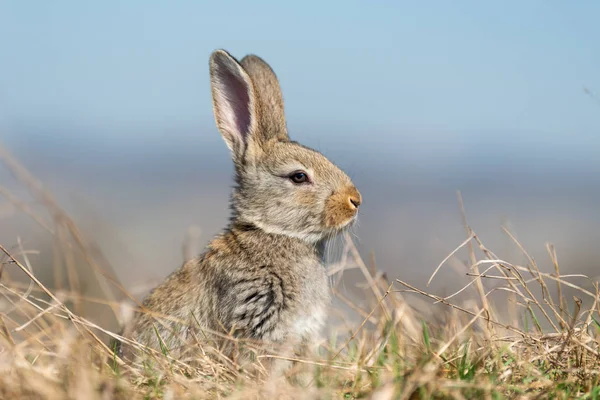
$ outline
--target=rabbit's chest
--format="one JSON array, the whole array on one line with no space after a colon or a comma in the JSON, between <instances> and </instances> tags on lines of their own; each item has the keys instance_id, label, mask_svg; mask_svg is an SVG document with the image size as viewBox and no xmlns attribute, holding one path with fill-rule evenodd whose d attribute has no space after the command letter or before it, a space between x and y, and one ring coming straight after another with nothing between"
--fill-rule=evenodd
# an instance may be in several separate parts
<instances>
[{"instance_id":1,"label":"rabbit's chest","mask_svg":"<svg viewBox=\"0 0 600 400\"><path fill-rule=\"evenodd\" d=\"M297 307L291 321L291 334L297 337L305 339L318 335L326 319L326 310L330 300L330 294L327 274L325 268L318 262L311 262L303 272L303 276L299 277L298 298Z\"/></svg>"}]
</instances>

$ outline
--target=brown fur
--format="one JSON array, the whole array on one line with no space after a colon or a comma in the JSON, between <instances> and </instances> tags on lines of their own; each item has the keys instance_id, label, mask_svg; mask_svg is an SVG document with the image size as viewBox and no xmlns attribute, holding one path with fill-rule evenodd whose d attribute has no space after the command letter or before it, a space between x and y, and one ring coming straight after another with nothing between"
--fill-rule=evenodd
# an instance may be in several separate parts
<instances>
[{"instance_id":1,"label":"brown fur","mask_svg":"<svg viewBox=\"0 0 600 400\"><path fill-rule=\"evenodd\" d=\"M309 341L318 335L325 318L325 310L330 298L327 276L317 250L324 240L339 232L354 220L362 198L346 174L318 152L291 141L288 136L279 82L271 68L258 56L248 55L239 63L225 51L217 50L210 57L211 82L215 119L221 133L231 151L236 170L237 185L232 195L233 218L230 226L210 243L202 255L187 262L172 274L145 299L144 307L151 312L138 313L126 331L129 336L156 349L160 348L158 334L172 354L182 354L176 349L192 339L203 338L207 331L228 332L240 337L275 343ZM290 180L289 175L298 170L306 171L311 183L296 184Z\"/></svg>"}]
</instances>

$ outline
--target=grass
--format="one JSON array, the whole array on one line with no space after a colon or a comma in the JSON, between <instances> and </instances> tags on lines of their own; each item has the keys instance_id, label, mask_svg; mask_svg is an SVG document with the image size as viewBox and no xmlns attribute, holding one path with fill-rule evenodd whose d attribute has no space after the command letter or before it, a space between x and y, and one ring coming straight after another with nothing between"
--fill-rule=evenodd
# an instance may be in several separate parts
<instances>
[{"instance_id":1,"label":"grass","mask_svg":"<svg viewBox=\"0 0 600 400\"><path fill-rule=\"evenodd\" d=\"M331 312L341 314L346 326L320 346L319 356L290 358L288 352L230 338L235 346L254 355L245 365L235 358L228 358L201 338L192 346L199 346L206 355L199 364L172 358L166 345L156 352L132 341L127 342L147 352L150 363L136 366L120 359L109 344L111 339L128 340L84 317L78 311L87 301L102 305L119 320L124 319L122 298L137 302L91 255L91 246L75 224L37 180L1 147L0 158L33 199L27 202L0 186L0 191L18 211L34 220L54 243L59 265L66 273L69 289L49 288L34 275L29 254L18 239L15 246L0 244L0 370L0 398L72 399L138 399L271 398L376 399L567 398L600 399L600 297L598 283L588 280L584 287L573 283L573 278L587 279L579 275L561 275L555 248L546 246L554 270L546 273L509 232L504 230L528 261L523 265L507 262L487 248L465 219L466 238L432 273L430 283L449 262L465 262L470 282L454 294L440 296L401 280L391 280L363 261L349 236L345 237L343 265L333 265L331 270L358 269L364 278L364 301L351 301L334 287L334 294L344 307ZM79 292L77 272L94 273L104 296L90 299ZM269 363L282 359L293 363L283 374L269 373ZM410 303L416 296L429 302L429 312L420 312Z\"/></svg>"}]
</instances>

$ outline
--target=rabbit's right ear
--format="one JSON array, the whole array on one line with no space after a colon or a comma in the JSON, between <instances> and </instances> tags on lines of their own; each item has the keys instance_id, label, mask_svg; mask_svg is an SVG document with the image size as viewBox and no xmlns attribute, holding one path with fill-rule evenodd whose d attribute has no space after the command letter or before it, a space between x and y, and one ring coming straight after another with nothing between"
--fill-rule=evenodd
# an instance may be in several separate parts
<instances>
[{"instance_id":1,"label":"rabbit's right ear","mask_svg":"<svg viewBox=\"0 0 600 400\"><path fill-rule=\"evenodd\" d=\"M249 140L257 129L256 101L252 81L240 64L229 54L223 50L215 50L210 57L210 76L214 116L218 127L227 145L233 154L234 162L242 162Z\"/></svg>"}]
</instances>

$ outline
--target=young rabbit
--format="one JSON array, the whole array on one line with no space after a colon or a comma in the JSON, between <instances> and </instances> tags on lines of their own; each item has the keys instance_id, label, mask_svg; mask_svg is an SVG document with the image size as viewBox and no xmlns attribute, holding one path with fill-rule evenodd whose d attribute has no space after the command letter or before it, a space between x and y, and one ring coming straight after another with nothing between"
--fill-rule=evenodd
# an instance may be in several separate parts
<instances>
[{"instance_id":1,"label":"young rabbit","mask_svg":"<svg viewBox=\"0 0 600 400\"><path fill-rule=\"evenodd\" d=\"M341 231L355 220L362 197L347 175L320 153L290 140L287 130L282 96L278 80L268 64L256 55L248 55L239 62L224 50L216 50L210 57L210 76L214 114L218 128L232 154L236 184L231 198L232 217L229 227L210 242L203 254L187 262L150 293L143 304L146 311L137 313L127 331L133 339L159 350L165 345L172 352L193 338L205 338L206 332L232 333L237 337L260 340L269 343L307 343L314 339L323 325L330 296L326 272L318 250L323 241Z\"/></svg>"}]
</instances>

